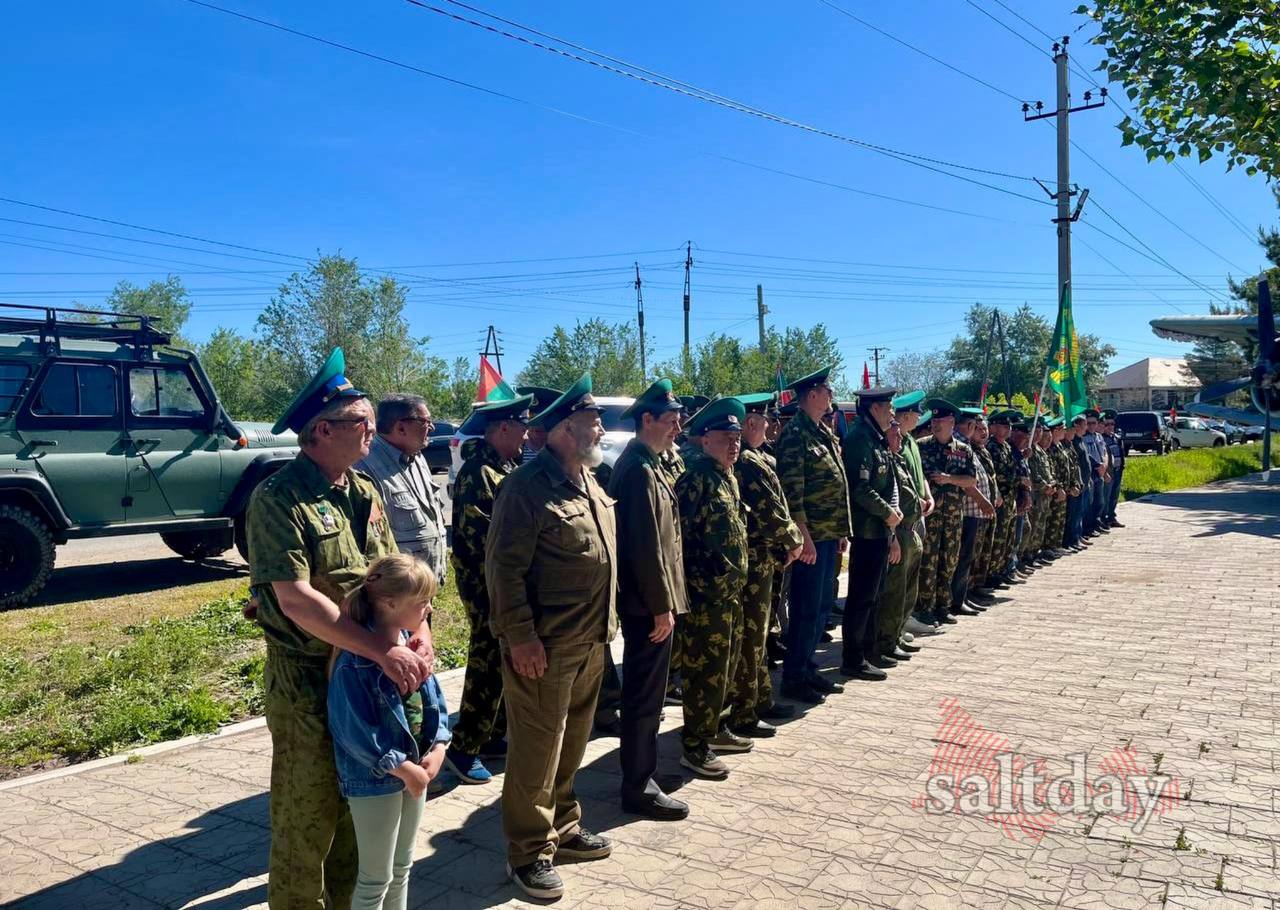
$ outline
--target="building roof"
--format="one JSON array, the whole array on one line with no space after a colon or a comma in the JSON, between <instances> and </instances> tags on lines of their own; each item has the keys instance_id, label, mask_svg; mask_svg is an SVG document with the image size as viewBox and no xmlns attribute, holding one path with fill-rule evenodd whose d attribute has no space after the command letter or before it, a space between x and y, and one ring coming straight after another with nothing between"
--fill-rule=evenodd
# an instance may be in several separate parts
<instances>
[{"instance_id":1,"label":"building roof","mask_svg":"<svg viewBox=\"0 0 1280 910\"><path fill-rule=\"evenodd\" d=\"M1147 358L1106 375L1103 389L1164 388L1195 388L1200 385L1187 366L1185 358Z\"/></svg>"}]
</instances>

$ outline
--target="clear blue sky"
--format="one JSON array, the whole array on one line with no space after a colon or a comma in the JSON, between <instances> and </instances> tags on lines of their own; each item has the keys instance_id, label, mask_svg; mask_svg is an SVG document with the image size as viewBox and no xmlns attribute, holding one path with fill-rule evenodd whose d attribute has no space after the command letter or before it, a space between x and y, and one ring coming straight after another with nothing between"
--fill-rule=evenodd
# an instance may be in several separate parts
<instances>
[{"instance_id":1,"label":"clear blue sky","mask_svg":"<svg viewBox=\"0 0 1280 910\"><path fill-rule=\"evenodd\" d=\"M140 283L172 273L182 276L196 302L189 333L200 340L220 324L248 331L274 289L305 256L339 250L410 281L410 322L443 357L475 354L490 322L502 331L511 376L551 326L595 315L621 320L633 316L632 261L641 262L648 322L662 360L680 345L683 243L694 241L694 339L719 330L754 338L755 284L762 283L774 326L826 323L843 342L852 377L874 344L896 353L944 347L974 299L1009 307L1027 301L1053 318L1056 252L1050 208L832 140L699 102L485 32L398 0L287 2L216 0L232 9L532 102L521 103L440 81L177 0L106 3L14 5L0 39L5 140L0 146L0 196L269 251L248 253L0 203L0 221L0 301L97 304L121 277ZM866 142L1011 175L1053 177L1055 132L1048 124L1025 124L1017 102L932 62L816 1L607 4L483 0L484 9L734 99ZM1206 312L1208 291L1103 235L1096 227L1143 249L1092 204L1096 201L1159 256L1212 291L1262 263L1256 243L1216 211L1178 170L1120 146L1115 107L1072 116L1072 137L1120 180L1075 153L1072 178L1092 191L1075 249L1077 327L1110 340L1121 351L1112 366L1187 350L1152 336L1147 320L1176 311ZM964 0L887 4L838 0L845 8L1016 97L1053 103L1053 75L1045 38L991 0L973 1L1028 38L1023 42ZM1265 181L1184 160L1183 169L1250 228L1278 220ZM1008 0L1008 5L1052 35L1076 31L1075 0ZM1024 180L953 171L1038 200L1043 191ZM1074 36L1075 60L1088 73L1098 58L1089 26ZM814 180L970 213L953 214L867 196ZM61 227L193 247L198 251L70 232ZM1074 77L1076 103L1087 86Z\"/></svg>"}]
</instances>

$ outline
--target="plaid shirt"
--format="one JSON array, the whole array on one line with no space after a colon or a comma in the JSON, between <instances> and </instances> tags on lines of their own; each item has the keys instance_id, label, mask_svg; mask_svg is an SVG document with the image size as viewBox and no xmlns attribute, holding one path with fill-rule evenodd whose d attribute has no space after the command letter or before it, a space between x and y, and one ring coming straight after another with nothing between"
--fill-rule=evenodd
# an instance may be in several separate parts
<instances>
[{"instance_id":1,"label":"plaid shirt","mask_svg":"<svg viewBox=\"0 0 1280 910\"><path fill-rule=\"evenodd\" d=\"M974 461L976 472L977 488L988 501L992 501L993 482L981 460L975 457ZM963 513L965 517L985 519L977 501L966 494L963 503Z\"/></svg>"}]
</instances>

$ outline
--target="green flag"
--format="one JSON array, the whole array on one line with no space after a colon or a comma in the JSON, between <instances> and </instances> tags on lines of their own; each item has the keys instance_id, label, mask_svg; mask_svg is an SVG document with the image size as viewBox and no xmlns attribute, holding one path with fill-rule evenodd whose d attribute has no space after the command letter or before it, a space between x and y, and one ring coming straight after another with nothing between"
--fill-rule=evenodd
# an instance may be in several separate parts
<instances>
[{"instance_id":1,"label":"green flag","mask_svg":"<svg viewBox=\"0 0 1280 910\"><path fill-rule=\"evenodd\" d=\"M1072 314L1069 284L1064 284L1057 319L1048 354L1048 375L1047 386L1057 398L1059 412L1068 422L1087 409L1087 392L1081 364L1079 344Z\"/></svg>"}]
</instances>

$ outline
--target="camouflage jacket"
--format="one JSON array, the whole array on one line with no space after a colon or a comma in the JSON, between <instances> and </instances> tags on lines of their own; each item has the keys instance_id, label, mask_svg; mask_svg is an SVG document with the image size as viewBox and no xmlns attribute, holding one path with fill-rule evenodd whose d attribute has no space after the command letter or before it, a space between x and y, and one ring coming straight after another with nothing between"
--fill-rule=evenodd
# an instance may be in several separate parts
<instances>
[{"instance_id":1,"label":"camouflage jacket","mask_svg":"<svg viewBox=\"0 0 1280 910\"><path fill-rule=\"evenodd\" d=\"M990 460L990 469L998 484L1005 508L1011 508L1015 505L1018 486L1018 467L1011 444L1007 440L1001 443L993 436L987 441L986 450Z\"/></svg>"},{"instance_id":2,"label":"camouflage jacket","mask_svg":"<svg viewBox=\"0 0 1280 910\"><path fill-rule=\"evenodd\" d=\"M684 571L680 517L674 489L661 465L661 458L638 439L631 439L615 464L608 493L615 501L619 566L618 610L625 615L639 616L687 613L687 594Z\"/></svg>"},{"instance_id":3,"label":"camouflage jacket","mask_svg":"<svg viewBox=\"0 0 1280 910\"><path fill-rule=\"evenodd\" d=\"M834 432L821 423L814 422L804 411L797 411L796 416L788 422L776 444L778 474L793 520L805 526L812 540L818 542L850 537L852 533L848 484L839 444Z\"/></svg>"},{"instance_id":4,"label":"camouflage jacket","mask_svg":"<svg viewBox=\"0 0 1280 910\"><path fill-rule=\"evenodd\" d=\"M502 482L496 495L485 550L485 575L490 605L489 626L504 645L527 643L536 638L548 646L609 642L617 628L616 608L617 564L614 501L601 489L590 471L583 471L579 483L569 479L555 455L545 447L533 461L521 465Z\"/></svg>"},{"instance_id":5,"label":"camouflage jacket","mask_svg":"<svg viewBox=\"0 0 1280 910\"><path fill-rule=\"evenodd\" d=\"M936 474L976 476L975 457L972 448L967 444L954 437L947 443L941 443L933 436L919 444L922 468L929 483L935 500L940 508L945 498L953 507L967 496L963 488L953 484L935 484L931 477Z\"/></svg>"},{"instance_id":6,"label":"camouflage jacket","mask_svg":"<svg viewBox=\"0 0 1280 910\"><path fill-rule=\"evenodd\" d=\"M259 600L257 618L269 643L318 659L328 659L331 645L310 635L283 615L270 583L304 581L338 605L363 579L368 563L397 551L396 543L373 479L349 468L342 486L331 483L308 456L301 454L258 486L251 497L246 519L251 583Z\"/></svg>"},{"instance_id":7,"label":"camouflage jacket","mask_svg":"<svg viewBox=\"0 0 1280 910\"><path fill-rule=\"evenodd\" d=\"M746 582L749 546L745 505L741 501L736 475L711 458L701 457L689 465L676 487L684 544L684 560L686 581L691 592L706 596L735 595Z\"/></svg>"},{"instance_id":8,"label":"camouflage jacket","mask_svg":"<svg viewBox=\"0 0 1280 910\"><path fill-rule=\"evenodd\" d=\"M865 418L855 418L855 423L842 442L843 460L850 491L852 531L855 536L865 539L881 539L891 537L894 533L884 521L899 504L899 493L896 473L893 469L890 450L884 435L870 425Z\"/></svg>"},{"instance_id":9,"label":"camouflage jacket","mask_svg":"<svg viewBox=\"0 0 1280 910\"><path fill-rule=\"evenodd\" d=\"M1046 494L1052 486L1056 484L1057 480L1047 451L1037 444L1030 453L1027 460L1035 493L1041 495Z\"/></svg>"},{"instance_id":10,"label":"camouflage jacket","mask_svg":"<svg viewBox=\"0 0 1280 910\"><path fill-rule=\"evenodd\" d=\"M1081 482L1078 465L1072 449L1066 444L1061 442L1053 444L1050 448L1050 454L1053 462L1058 483L1066 491L1080 486Z\"/></svg>"},{"instance_id":11,"label":"camouflage jacket","mask_svg":"<svg viewBox=\"0 0 1280 910\"><path fill-rule=\"evenodd\" d=\"M997 498L1004 496L1006 488L1002 485L995 473L995 468L993 458L985 446L973 446L974 456L981 463L992 483L989 500L994 507Z\"/></svg>"},{"instance_id":12,"label":"camouflage jacket","mask_svg":"<svg viewBox=\"0 0 1280 910\"><path fill-rule=\"evenodd\" d=\"M685 470L685 461L675 446L658 456L658 465L665 475L672 489Z\"/></svg>"},{"instance_id":13,"label":"camouflage jacket","mask_svg":"<svg viewBox=\"0 0 1280 910\"><path fill-rule=\"evenodd\" d=\"M451 560L459 595L470 604L487 610L484 570L485 548L496 495L500 484L518 465L514 462L504 460L492 446L482 440L459 470L455 480L452 499L452 551Z\"/></svg>"},{"instance_id":14,"label":"camouflage jacket","mask_svg":"<svg viewBox=\"0 0 1280 910\"><path fill-rule=\"evenodd\" d=\"M741 497L747 508L747 530L752 559L768 558L781 565L790 551L802 544L802 538L798 528L792 520L780 483L768 455L744 445L734 469Z\"/></svg>"}]
</instances>

